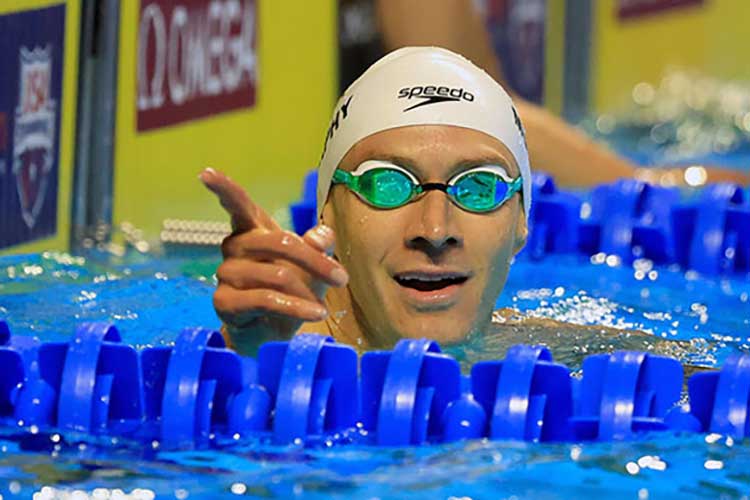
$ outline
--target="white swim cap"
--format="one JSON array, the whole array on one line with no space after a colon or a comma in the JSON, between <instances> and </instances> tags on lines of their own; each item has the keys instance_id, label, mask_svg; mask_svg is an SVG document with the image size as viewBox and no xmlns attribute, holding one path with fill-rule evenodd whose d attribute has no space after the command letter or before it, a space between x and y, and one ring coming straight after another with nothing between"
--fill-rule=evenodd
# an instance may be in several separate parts
<instances>
[{"instance_id":1,"label":"white swim cap","mask_svg":"<svg viewBox=\"0 0 750 500\"><path fill-rule=\"evenodd\" d=\"M484 71L462 56L445 49L433 47L407 47L393 51L373 64L346 90L338 102L328 131L318 173L317 198L318 218L328 197L334 171L351 147L359 141L380 131L411 125L450 125L481 131L501 141L510 151L519 166L523 182L523 201L527 218L531 201L531 175L523 128L510 97L500 85Z\"/></svg>"}]
</instances>

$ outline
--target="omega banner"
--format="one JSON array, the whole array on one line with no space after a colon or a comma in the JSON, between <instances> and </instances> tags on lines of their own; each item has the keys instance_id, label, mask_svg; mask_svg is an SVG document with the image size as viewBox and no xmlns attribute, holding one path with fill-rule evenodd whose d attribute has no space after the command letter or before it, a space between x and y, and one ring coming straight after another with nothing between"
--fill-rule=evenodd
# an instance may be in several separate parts
<instances>
[{"instance_id":1,"label":"omega banner","mask_svg":"<svg viewBox=\"0 0 750 500\"><path fill-rule=\"evenodd\" d=\"M255 0L141 0L139 15L137 50L137 131L146 131L254 105L256 96L256 37L257 17Z\"/></svg>"}]
</instances>

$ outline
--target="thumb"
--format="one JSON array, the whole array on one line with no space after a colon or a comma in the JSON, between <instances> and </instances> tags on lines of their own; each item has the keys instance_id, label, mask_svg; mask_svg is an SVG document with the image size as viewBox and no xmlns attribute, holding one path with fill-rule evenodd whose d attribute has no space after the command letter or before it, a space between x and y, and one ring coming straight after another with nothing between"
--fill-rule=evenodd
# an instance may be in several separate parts
<instances>
[{"instance_id":1,"label":"thumb","mask_svg":"<svg viewBox=\"0 0 750 500\"><path fill-rule=\"evenodd\" d=\"M314 248L325 253L332 254L335 243L335 234L332 228L324 224L320 223L319 224L310 229L303 235L303 239Z\"/></svg>"},{"instance_id":2,"label":"thumb","mask_svg":"<svg viewBox=\"0 0 750 500\"><path fill-rule=\"evenodd\" d=\"M312 247L328 255L332 255L335 244L335 231L330 227L321 223L306 232L303 236L303 240ZM311 286L312 291L320 298L323 298L329 285L321 280L314 280ZM341 280L344 287L348 281L349 276L345 268L338 262L339 268L336 272L340 271L345 278Z\"/></svg>"}]
</instances>

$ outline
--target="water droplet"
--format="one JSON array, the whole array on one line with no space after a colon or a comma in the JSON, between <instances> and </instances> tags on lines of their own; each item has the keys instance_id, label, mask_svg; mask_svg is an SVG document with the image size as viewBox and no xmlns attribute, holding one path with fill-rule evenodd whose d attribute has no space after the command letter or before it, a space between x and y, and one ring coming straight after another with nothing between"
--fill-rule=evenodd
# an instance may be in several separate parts
<instances>
[{"instance_id":1,"label":"water droplet","mask_svg":"<svg viewBox=\"0 0 750 500\"><path fill-rule=\"evenodd\" d=\"M239 482L236 482L231 485L230 489L233 494L238 495L243 495L245 494L247 490L247 486L243 483Z\"/></svg>"}]
</instances>

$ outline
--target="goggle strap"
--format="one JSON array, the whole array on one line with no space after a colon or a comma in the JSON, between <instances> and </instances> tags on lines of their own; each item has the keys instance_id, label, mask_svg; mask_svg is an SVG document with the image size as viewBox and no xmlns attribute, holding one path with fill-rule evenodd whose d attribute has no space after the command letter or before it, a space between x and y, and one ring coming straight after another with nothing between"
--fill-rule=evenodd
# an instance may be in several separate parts
<instances>
[{"instance_id":1,"label":"goggle strap","mask_svg":"<svg viewBox=\"0 0 750 500\"><path fill-rule=\"evenodd\" d=\"M509 191L508 198L517 192L518 192L522 189L523 185L523 180L521 176L518 177L512 180Z\"/></svg>"},{"instance_id":2,"label":"goggle strap","mask_svg":"<svg viewBox=\"0 0 750 500\"><path fill-rule=\"evenodd\" d=\"M343 184L350 185L354 177L351 173L348 172L341 169L336 169L333 175L332 182L336 184Z\"/></svg>"}]
</instances>

